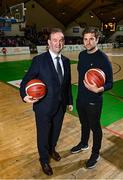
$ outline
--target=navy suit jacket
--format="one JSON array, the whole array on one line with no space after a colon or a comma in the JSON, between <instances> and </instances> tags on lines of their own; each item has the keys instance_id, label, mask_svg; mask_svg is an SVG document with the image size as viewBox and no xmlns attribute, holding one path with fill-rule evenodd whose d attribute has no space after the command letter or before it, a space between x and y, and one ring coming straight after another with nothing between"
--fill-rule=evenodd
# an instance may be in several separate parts
<instances>
[{"instance_id":1,"label":"navy suit jacket","mask_svg":"<svg viewBox=\"0 0 123 180\"><path fill-rule=\"evenodd\" d=\"M50 53L47 51L33 58L32 63L28 71L25 75L21 83L20 88L20 94L22 98L22 99L26 96L25 87L28 81L29 81L36 78L42 80L46 85L47 89L47 93L45 97L41 99L37 102L33 104L33 107L34 111L38 111L37 110L42 113L47 113L51 114L52 113L56 110L59 105L59 102L61 102L63 107L64 111L66 110L66 105L70 105L73 104L72 98L71 85L71 79L70 64L69 59L65 57L62 54L61 58L63 62L64 72L64 79L62 85L60 85L60 84L56 70L51 57Z\"/></svg>"}]
</instances>

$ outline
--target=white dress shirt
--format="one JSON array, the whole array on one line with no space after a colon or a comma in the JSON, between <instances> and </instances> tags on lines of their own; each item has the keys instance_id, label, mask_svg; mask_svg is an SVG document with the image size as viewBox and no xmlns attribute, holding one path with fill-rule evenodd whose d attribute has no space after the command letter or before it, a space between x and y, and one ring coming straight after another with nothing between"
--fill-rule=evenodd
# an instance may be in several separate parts
<instances>
[{"instance_id":1,"label":"white dress shirt","mask_svg":"<svg viewBox=\"0 0 123 180\"><path fill-rule=\"evenodd\" d=\"M55 68L57 72L57 61L56 57L59 57L59 59L60 57L59 62L61 66L62 72L63 77L64 76L64 72L63 63L61 57L61 54L58 54L58 55L53 52L50 50L49 51L53 61L53 63L55 67Z\"/></svg>"}]
</instances>

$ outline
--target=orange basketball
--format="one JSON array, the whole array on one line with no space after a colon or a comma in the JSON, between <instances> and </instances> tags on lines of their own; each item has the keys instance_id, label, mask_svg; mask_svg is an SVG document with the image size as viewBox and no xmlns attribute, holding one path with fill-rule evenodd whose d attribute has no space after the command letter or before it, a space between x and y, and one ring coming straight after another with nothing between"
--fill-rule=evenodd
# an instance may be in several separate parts
<instances>
[{"instance_id":1,"label":"orange basketball","mask_svg":"<svg viewBox=\"0 0 123 180\"><path fill-rule=\"evenodd\" d=\"M29 81L26 85L26 94L33 97L34 98L39 98L37 99L42 98L46 95L46 86L41 80L37 79L33 79Z\"/></svg>"},{"instance_id":2,"label":"orange basketball","mask_svg":"<svg viewBox=\"0 0 123 180\"><path fill-rule=\"evenodd\" d=\"M91 68L93 69L89 69L85 74L85 80L87 83L94 84L94 83L98 86L96 87L100 87L104 85L105 83L105 77L106 79L105 74L101 69L97 68Z\"/></svg>"}]
</instances>

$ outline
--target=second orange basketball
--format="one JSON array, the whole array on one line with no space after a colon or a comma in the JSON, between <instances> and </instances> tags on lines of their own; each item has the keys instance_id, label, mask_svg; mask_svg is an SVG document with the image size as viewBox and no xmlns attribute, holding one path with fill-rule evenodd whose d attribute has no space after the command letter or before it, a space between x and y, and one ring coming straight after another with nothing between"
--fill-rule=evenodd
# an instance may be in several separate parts
<instances>
[{"instance_id":1,"label":"second orange basketball","mask_svg":"<svg viewBox=\"0 0 123 180\"><path fill-rule=\"evenodd\" d=\"M32 96L34 98L38 99L43 98L46 94L46 85L39 79L33 79L29 81L26 86L26 91L27 95Z\"/></svg>"},{"instance_id":2,"label":"second orange basketball","mask_svg":"<svg viewBox=\"0 0 123 180\"><path fill-rule=\"evenodd\" d=\"M104 85L105 84L105 80L106 78L105 74L101 69L97 68L91 68L93 69L89 69L85 74L85 80L87 83L94 84L94 83L98 86L96 87L100 87Z\"/></svg>"}]
</instances>

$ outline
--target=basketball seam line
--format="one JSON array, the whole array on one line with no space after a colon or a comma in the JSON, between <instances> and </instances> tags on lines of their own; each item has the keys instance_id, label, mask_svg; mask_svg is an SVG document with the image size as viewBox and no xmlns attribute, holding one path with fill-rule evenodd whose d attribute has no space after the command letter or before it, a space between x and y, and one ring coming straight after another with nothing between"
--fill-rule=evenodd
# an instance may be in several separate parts
<instances>
[{"instance_id":1,"label":"basketball seam line","mask_svg":"<svg viewBox=\"0 0 123 180\"><path fill-rule=\"evenodd\" d=\"M26 93L28 89L29 88L35 85L41 85L45 86L45 84L41 83L35 83L28 85L26 88Z\"/></svg>"},{"instance_id":2,"label":"basketball seam line","mask_svg":"<svg viewBox=\"0 0 123 180\"><path fill-rule=\"evenodd\" d=\"M102 76L104 81L105 81L105 74L99 70L93 68L89 70L88 71L88 72L92 70L99 72Z\"/></svg>"}]
</instances>

